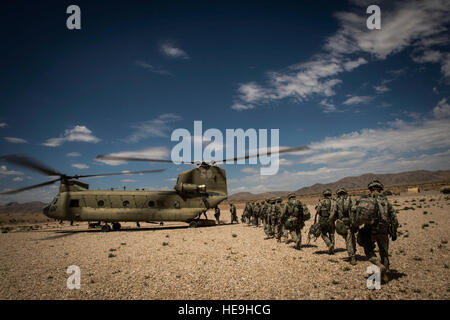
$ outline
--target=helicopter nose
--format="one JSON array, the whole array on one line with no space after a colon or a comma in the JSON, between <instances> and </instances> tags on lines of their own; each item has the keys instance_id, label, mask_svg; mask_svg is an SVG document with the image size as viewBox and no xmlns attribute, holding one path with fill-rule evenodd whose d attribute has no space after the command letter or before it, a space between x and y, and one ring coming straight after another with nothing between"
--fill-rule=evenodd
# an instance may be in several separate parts
<instances>
[{"instance_id":1,"label":"helicopter nose","mask_svg":"<svg viewBox=\"0 0 450 320\"><path fill-rule=\"evenodd\" d=\"M43 210L43 214L47 216L49 216L49 213L50 205L48 205L44 207Z\"/></svg>"}]
</instances>

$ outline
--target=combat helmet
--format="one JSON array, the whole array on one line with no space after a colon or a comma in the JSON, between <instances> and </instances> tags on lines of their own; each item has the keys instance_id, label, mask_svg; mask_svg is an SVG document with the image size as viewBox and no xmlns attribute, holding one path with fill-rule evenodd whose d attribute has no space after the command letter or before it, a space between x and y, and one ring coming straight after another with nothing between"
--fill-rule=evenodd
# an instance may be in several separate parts
<instances>
[{"instance_id":1,"label":"combat helmet","mask_svg":"<svg viewBox=\"0 0 450 320\"><path fill-rule=\"evenodd\" d=\"M376 177L374 177L370 183L368 185L368 189L371 190L377 188L381 190L385 189L384 188L384 187L380 180Z\"/></svg>"},{"instance_id":2,"label":"combat helmet","mask_svg":"<svg viewBox=\"0 0 450 320\"><path fill-rule=\"evenodd\" d=\"M293 193L289 193L287 198L289 199L293 198L297 198L296 197L295 193L291 192Z\"/></svg>"},{"instance_id":3,"label":"combat helmet","mask_svg":"<svg viewBox=\"0 0 450 320\"><path fill-rule=\"evenodd\" d=\"M329 189L327 189L323 191L323 196L332 196L332 191Z\"/></svg>"},{"instance_id":4,"label":"combat helmet","mask_svg":"<svg viewBox=\"0 0 450 320\"><path fill-rule=\"evenodd\" d=\"M276 197L275 200L276 203L281 203L282 202L282 198L280 197Z\"/></svg>"},{"instance_id":5,"label":"combat helmet","mask_svg":"<svg viewBox=\"0 0 450 320\"><path fill-rule=\"evenodd\" d=\"M337 195L343 194L347 194L347 190L345 188L341 187L337 189L336 192Z\"/></svg>"}]
</instances>

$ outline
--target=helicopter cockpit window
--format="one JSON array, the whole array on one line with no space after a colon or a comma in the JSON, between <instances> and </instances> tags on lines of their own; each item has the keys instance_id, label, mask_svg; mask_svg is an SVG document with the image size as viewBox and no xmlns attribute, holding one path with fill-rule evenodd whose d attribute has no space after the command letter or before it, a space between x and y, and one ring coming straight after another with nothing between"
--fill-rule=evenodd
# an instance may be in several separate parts
<instances>
[{"instance_id":1,"label":"helicopter cockpit window","mask_svg":"<svg viewBox=\"0 0 450 320\"><path fill-rule=\"evenodd\" d=\"M175 208L179 209L180 207L180 202L177 200L175 200L173 204Z\"/></svg>"},{"instance_id":2,"label":"helicopter cockpit window","mask_svg":"<svg viewBox=\"0 0 450 320\"><path fill-rule=\"evenodd\" d=\"M151 199L148 203L149 208L150 207L154 207L155 206L155 202L152 200Z\"/></svg>"},{"instance_id":3,"label":"helicopter cockpit window","mask_svg":"<svg viewBox=\"0 0 450 320\"><path fill-rule=\"evenodd\" d=\"M130 206L130 202L128 200L124 200L126 201L123 201L123 207L129 207Z\"/></svg>"},{"instance_id":4,"label":"helicopter cockpit window","mask_svg":"<svg viewBox=\"0 0 450 320\"><path fill-rule=\"evenodd\" d=\"M78 208L79 206L79 199L71 199L70 202L69 206L72 208Z\"/></svg>"},{"instance_id":5,"label":"helicopter cockpit window","mask_svg":"<svg viewBox=\"0 0 450 320\"><path fill-rule=\"evenodd\" d=\"M99 200L97 204L98 204L98 207L104 207L104 201L103 200Z\"/></svg>"}]
</instances>

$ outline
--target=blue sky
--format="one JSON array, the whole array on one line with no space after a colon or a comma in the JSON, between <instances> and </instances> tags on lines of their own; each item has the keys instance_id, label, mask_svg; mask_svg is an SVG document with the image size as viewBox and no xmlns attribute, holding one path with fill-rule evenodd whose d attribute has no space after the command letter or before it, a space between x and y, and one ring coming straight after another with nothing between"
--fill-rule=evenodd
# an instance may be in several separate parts
<instances>
[{"instance_id":1,"label":"blue sky","mask_svg":"<svg viewBox=\"0 0 450 320\"><path fill-rule=\"evenodd\" d=\"M81 9L81 30L67 30L66 25L68 1L33 3L17 1L9 3L1 14L3 49L0 53L0 140L1 154L25 153L58 170L70 174L85 174L131 170L167 168L166 172L149 175L87 179L93 189L116 187L160 189L172 188L177 174L190 166L138 163L106 163L93 160L97 154L121 153L168 158L175 143L170 141L170 133L177 128L185 128L193 132L193 121L202 119L204 129L251 128L280 129L280 145L289 147L309 145L310 151L282 157L279 173L273 177L260 176L258 166L226 165L230 193L242 191L294 190L318 182L331 182L346 176L370 172L381 173L426 169L431 170L450 169L450 102L449 1L417 1L377 2L381 9L381 30L368 30L366 26L368 0L351 1L228 2L214 8L210 2L132 2L76 1ZM46 181L47 177L7 163L0 163L0 190L12 189ZM46 201L55 194L55 188L47 187L12 196L0 196L0 202L39 200Z\"/></svg>"}]
</instances>

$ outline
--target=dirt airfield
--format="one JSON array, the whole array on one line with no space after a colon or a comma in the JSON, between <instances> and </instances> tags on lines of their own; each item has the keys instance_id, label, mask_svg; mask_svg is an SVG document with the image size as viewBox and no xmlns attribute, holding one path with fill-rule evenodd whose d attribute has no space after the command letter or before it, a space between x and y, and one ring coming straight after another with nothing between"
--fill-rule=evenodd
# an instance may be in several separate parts
<instances>
[{"instance_id":1,"label":"dirt airfield","mask_svg":"<svg viewBox=\"0 0 450 320\"><path fill-rule=\"evenodd\" d=\"M347 255L343 238L336 234L336 252L333 256L326 253L326 246L320 238L306 247L306 234L314 219L309 220L303 232L303 247L301 251L294 250L293 244L277 243L274 239L265 240L263 229L241 224L230 225L230 213L227 205L223 205L221 217L222 225L192 229L183 223L166 223L162 226L144 223L139 230L134 223L125 223L121 231L104 233L97 229L87 229L87 223L63 224L41 221L33 223L8 224L8 220L2 221L0 237L0 299L446 299L450 297L449 245L450 227L450 198L436 192L427 192L422 194L395 196L390 197L401 225L399 239L390 243L392 279L379 290L369 290L366 285L365 272L370 263L364 257L362 248L358 246L358 265L352 266L346 261ZM81 271L81 290L68 290L66 283L69 276L66 271L70 265L78 265ZM305 200L314 216L314 199L310 198ZM244 205L238 203L239 219ZM208 218L213 219L213 211L208 211Z\"/></svg>"}]
</instances>

